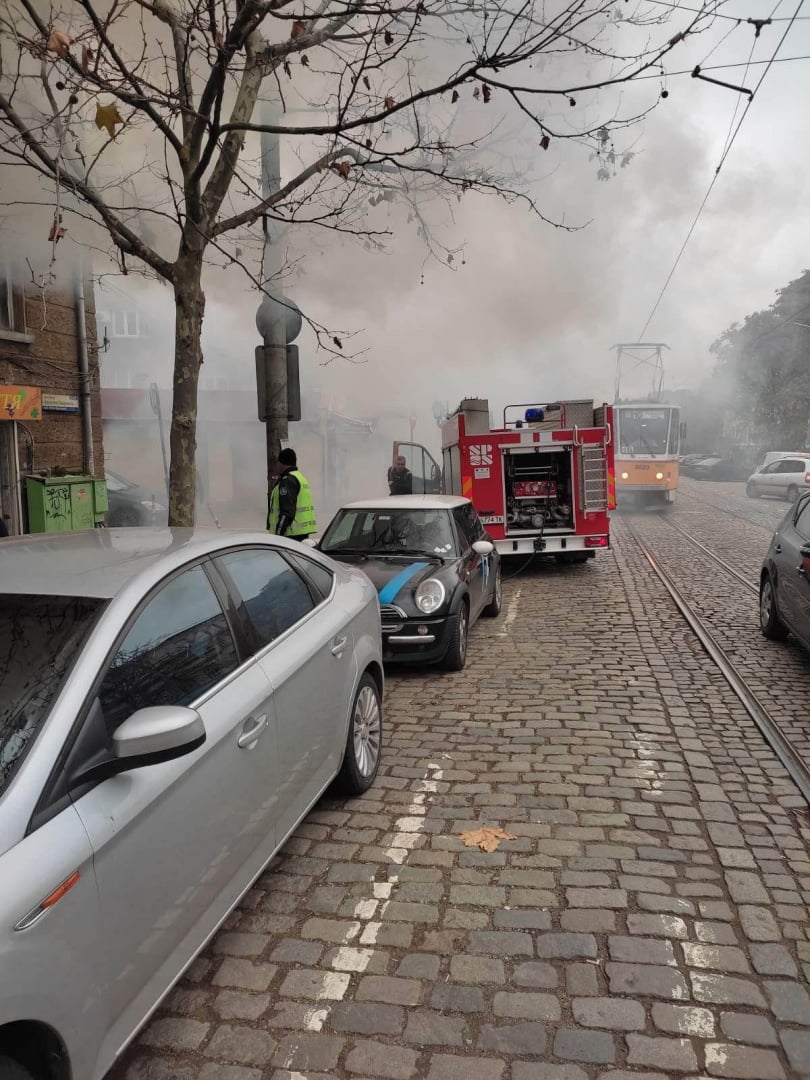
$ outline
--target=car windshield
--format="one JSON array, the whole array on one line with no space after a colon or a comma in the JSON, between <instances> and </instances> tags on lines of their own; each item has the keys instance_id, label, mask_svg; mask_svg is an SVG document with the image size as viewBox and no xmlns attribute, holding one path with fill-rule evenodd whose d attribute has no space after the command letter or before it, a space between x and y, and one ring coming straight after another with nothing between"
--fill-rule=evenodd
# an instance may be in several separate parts
<instances>
[{"instance_id":1,"label":"car windshield","mask_svg":"<svg viewBox=\"0 0 810 1080\"><path fill-rule=\"evenodd\" d=\"M8 783L17 765L44 722L71 666L89 633L105 601L94 599L21 595L2 595L0 599L0 795Z\"/></svg>"},{"instance_id":2,"label":"car windshield","mask_svg":"<svg viewBox=\"0 0 810 1080\"><path fill-rule=\"evenodd\" d=\"M321 550L332 555L349 554L369 555L374 554L394 555L399 554L425 555L448 557L456 554L456 543L449 514L443 510L380 509L342 510L330 525L320 545Z\"/></svg>"}]
</instances>

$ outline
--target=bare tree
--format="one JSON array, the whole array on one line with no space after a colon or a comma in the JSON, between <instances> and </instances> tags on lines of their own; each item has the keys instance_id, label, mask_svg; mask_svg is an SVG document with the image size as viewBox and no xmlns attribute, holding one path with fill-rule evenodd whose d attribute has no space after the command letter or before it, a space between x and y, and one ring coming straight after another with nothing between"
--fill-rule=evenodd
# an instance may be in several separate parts
<instances>
[{"instance_id":1,"label":"bare tree","mask_svg":"<svg viewBox=\"0 0 810 1080\"><path fill-rule=\"evenodd\" d=\"M225 0L35 0L7 0L0 15L0 164L21 166L42 178L40 201L54 208L52 239L55 245L76 214L100 225L122 270L147 270L172 286L176 309L169 517L171 525L193 524L197 396L205 299L203 273L206 261L241 267L269 293L273 276L249 257L260 225L333 229L379 245L385 232L375 228L374 205L404 197L427 240L419 199L426 192L480 190L526 201L531 211L542 215L535 199L486 160L486 147L517 117L536 138L536 157L563 138L587 144L605 169L615 158L611 134L653 106L661 92L653 80L649 99L624 116L620 91L639 74L663 72L662 58L684 38L708 25L716 5L680 13L677 34L642 0L620 6L613 0ZM281 137L296 167L269 190L261 185L259 135ZM316 325L322 347L341 352L343 338ZM272 102L271 120L259 105L263 100ZM443 249L439 257L452 263L454 251Z\"/></svg>"}]
</instances>

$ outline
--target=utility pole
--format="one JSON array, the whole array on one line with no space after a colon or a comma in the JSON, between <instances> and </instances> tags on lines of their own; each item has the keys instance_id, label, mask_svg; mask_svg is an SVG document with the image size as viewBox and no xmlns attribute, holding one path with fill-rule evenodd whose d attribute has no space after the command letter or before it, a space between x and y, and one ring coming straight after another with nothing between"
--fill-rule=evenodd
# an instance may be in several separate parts
<instances>
[{"instance_id":1,"label":"utility pole","mask_svg":"<svg viewBox=\"0 0 810 1080\"><path fill-rule=\"evenodd\" d=\"M283 231L280 224L275 226L276 234L272 236L266 216L263 222L264 229L263 286L266 291L257 314L257 327L263 338L265 361L266 456L268 481L275 466L282 442L288 438L287 345L286 312L282 302L281 275L283 252ZM262 187L263 198L268 199L280 189L281 180L279 134L264 131L261 135ZM261 121L267 127L278 126L278 107L273 103L263 100L261 104ZM267 298L270 293L277 302Z\"/></svg>"}]
</instances>

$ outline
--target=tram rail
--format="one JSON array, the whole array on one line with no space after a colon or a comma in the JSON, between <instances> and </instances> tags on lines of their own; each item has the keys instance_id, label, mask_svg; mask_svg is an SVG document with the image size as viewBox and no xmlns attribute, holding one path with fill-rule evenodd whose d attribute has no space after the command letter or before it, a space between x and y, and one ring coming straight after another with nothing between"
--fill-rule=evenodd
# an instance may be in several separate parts
<instances>
[{"instance_id":1,"label":"tram rail","mask_svg":"<svg viewBox=\"0 0 810 1080\"><path fill-rule=\"evenodd\" d=\"M802 757L726 651L708 625L662 565L647 543L641 538L631 522L626 521L627 530L648 564L670 595L677 608L748 714L757 726L801 792L806 801L810 804L810 770ZM758 588L722 559L680 527L669 523L733 576L750 591L758 592Z\"/></svg>"}]
</instances>

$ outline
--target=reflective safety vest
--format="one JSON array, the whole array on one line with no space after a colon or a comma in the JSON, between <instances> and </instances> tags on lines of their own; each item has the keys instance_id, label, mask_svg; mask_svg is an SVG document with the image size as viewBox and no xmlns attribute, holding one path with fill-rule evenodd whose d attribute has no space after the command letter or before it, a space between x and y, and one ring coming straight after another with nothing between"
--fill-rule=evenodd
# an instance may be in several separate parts
<instances>
[{"instance_id":1,"label":"reflective safety vest","mask_svg":"<svg viewBox=\"0 0 810 1080\"><path fill-rule=\"evenodd\" d=\"M307 536L316 532L317 528L312 494L309 482L303 474L296 469L285 475L294 476L300 485L300 489L297 500L295 517L285 535L291 536ZM276 534L278 526L280 513L279 504L279 484L273 488L270 496L267 526L268 532Z\"/></svg>"}]
</instances>

